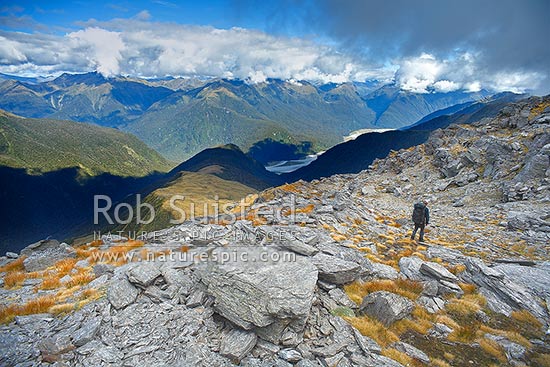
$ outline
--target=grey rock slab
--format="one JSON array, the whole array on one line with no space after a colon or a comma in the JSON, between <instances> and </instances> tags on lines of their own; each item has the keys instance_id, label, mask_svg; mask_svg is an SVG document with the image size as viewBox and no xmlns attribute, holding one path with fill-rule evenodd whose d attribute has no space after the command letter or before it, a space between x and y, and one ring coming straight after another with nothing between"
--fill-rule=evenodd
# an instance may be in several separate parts
<instances>
[{"instance_id":1,"label":"grey rock slab","mask_svg":"<svg viewBox=\"0 0 550 367\"><path fill-rule=\"evenodd\" d=\"M437 297L432 297L422 296L418 298L417 303L421 306L425 308L428 312L433 314L438 312L444 309L445 305L445 303L441 298Z\"/></svg>"},{"instance_id":2,"label":"grey rock slab","mask_svg":"<svg viewBox=\"0 0 550 367\"><path fill-rule=\"evenodd\" d=\"M515 264L500 264L493 267L493 269L506 275L510 279L535 293L537 295L542 298L550 297L550 262L547 261L536 265L527 267Z\"/></svg>"},{"instance_id":3,"label":"grey rock slab","mask_svg":"<svg viewBox=\"0 0 550 367\"><path fill-rule=\"evenodd\" d=\"M339 304L345 307L348 307L354 309L358 307L358 305L354 302L350 300L348 296L343 290L339 288L331 289L328 293L331 298Z\"/></svg>"},{"instance_id":4,"label":"grey rock slab","mask_svg":"<svg viewBox=\"0 0 550 367\"><path fill-rule=\"evenodd\" d=\"M548 314L546 309L542 307L537 296L527 288L513 281L502 272L488 267L480 259L468 258L466 262L467 269L472 281L481 288L480 291L487 299L489 308L496 312L500 312L509 316L512 310L517 309L527 309L542 322L547 325Z\"/></svg>"},{"instance_id":5,"label":"grey rock slab","mask_svg":"<svg viewBox=\"0 0 550 367\"><path fill-rule=\"evenodd\" d=\"M83 324L81 326L72 336L72 340L74 345L78 347L82 346L94 339L95 336L100 328L101 324L101 318L97 317L87 321Z\"/></svg>"},{"instance_id":6,"label":"grey rock slab","mask_svg":"<svg viewBox=\"0 0 550 367\"><path fill-rule=\"evenodd\" d=\"M344 284L349 283L355 280L360 276L362 271L360 265L354 262L343 260L335 256L328 255L323 253L319 253L312 257L312 261L319 271L319 279L334 284Z\"/></svg>"},{"instance_id":7,"label":"grey rock slab","mask_svg":"<svg viewBox=\"0 0 550 367\"><path fill-rule=\"evenodd\" d=\"M76 252L72 247L65 243L60 243L55 240L43 240L28 246L21 251L21 255L27 256L23 262L26 271L31 272L43 270L53 265L57 262L64 259L76 257Z\"/></svg>"},{"instance_id":8,"label":"grey rock slab","mask_svg":"<svg viewBox=\"0 0 550 367\"><path fill-rule=\"evenodd\" d=\"M444 280L453 282L457 282L458 278L443 266L437 263L433 262L424 262L420 267L420 272L438 280Z\"/></svg>"},{"instance_id":9,"label":"grey rock slab","mask_svg":"<svg viewBox=\"0 0 550 367\"><path fill-rule=\"evenodd\" d=\"M43 339L39 342L38 347L43 355L58 355L73 350L75 347L71 340L69 335L62 334L60 335L55 335L55 336Z\"/></svg>"},{"instance_id":10,"label":"grey rock slab","mask_svg":"<svg viewBox=\"0 0 550 367\"><path fill-rule=\"evenodd\" d=\"M399 295L385 291L379 291L369 294L364 298L359 310L364 313L377 319L387 326L398 320L402 319L410 315L414 307L414 303L408 299Z\"/></svg>"},{"instance_id":11,"label":"grey rock slab","mask_svg":"<svg viewBox=\"0 0 550 367\"><path fill-rule=\"evenodd\" d=\"M92 353L102 361L108 363L119 363L123 357L124 356L123 352L122 352L115 347L113 346L104 346Z\"/></svg>"},{"instance_id":12,"label":"grey rock slab","mask_svg":"<svg viewBox=\"0 0 550 367\"><path fill-rule=\"evenodd\" d=\"M320 347L315 348L311 350L311 353L316 356L323 357L330 357L334 356L338 354L347 347L348 343L333 343L328 345Z\"/></svg>"},{"instance_id":13,"label":"grey rock slab","mask_svg":"<svg viewBox=\"0 0 550 367\"><path fill-rule=\"evenodd\" d=\"M380 354L381 354L382 350L378 343L372 339L361 334L357 329L353 328L353 331L355 340L361 349L366 355L370 355L371 353Z\"/></svg>"},{"instance_id":14,"label":"grey rock slab","mask_svg":"<svg viewBox=\"0 0 550 367\"><path fill-rule=\"evenodd\" d=\"M399 266L401 273L409 279L414 280L421 280L426 279L424 275L420 273L420 269L424 261L418 257L414 256L410 257L402 257L399 261Z\"/></svg>"},{"instance_id":15,"label":"grey rock slab","mask_svg":"<svg viewBox=\"0 0 550 367\"><path fill-rule=\"evenodd\" d=\"M206 293L214 298L214 309L220 314L244 329L260 328L269 326L277 321L285 320L287 323L293 320L304 320L308 317L312 302L318 274L317 270L307 258L297 256L294 261L262 262L251 261L255 250L257 255L270 249L250 248L246 249L247 261L239 261L222 264L215 264L200 272L201 280L207 287ZM269 252L274 256L284 256L279 252ZM224 248L220 251L229 251ZM236 258L242 259L240 255Z\"/></svg>"},{"instance_id":16,"label":"grey rock slab","mask_svg":"<svg viewBox=\"0 0 550 367\"><path fill-rule=\"evenodd\" d=\"M6 257L12 259L17 259L19 256L19 254L12 252L6 252Z\"/></svg>"},{"instance_id":17,"label":"grey rock slab","mask_svg":"<svg viewBox=\"0 0 550 367\"><path fill-rule=\"evenodd\" d=\"M280 246L286 249L294 252L298 254L308 256L312 256L316 254L316 253L320 251L316 248L289 235L288 235L278 243Z\"/></svg>"},{"instance_id":18,"label":"grey rock slab","mask_svg":"<svg viewBox=\"0 0 550 367\"><path fill-rule=\"evenodd\" d=\"M256 344L257 340L257 336L253 332L237 329L233 329L223 335L220 347L220 354L232 360L240 361L253 349Z\"/></svg>"},{"instance_id":19,"label":"grey rock slab","mask_svg":"<svg viewBox=\"0 0 550 367\"><path fill-rule=\"evenodd\" d=\"M142 262L131 268L127 273L128 280L132 283L142 287L147 287L153 283L155 279L161 275L161 273L159 269L159 265L153 262Z\"/></svg>"},{"instance_id":20,"label":"grey rock slab","mask_svg":"<svg viewBox=\"0 0 550 367\"><path fill-rule=\"evenodd\" d=\"M139 294L139 290L135 287L124 277L120 277L111 280L107 293L107 297L112 306L116 309L120 309L125 307L134 302Z\"/></svg>"},{"instance_id":21,"label":"grey rock slab","mask_svg":"<svg viewBox=\"0 0 550 367\"><path fill-rule=\"evenodd\" d=\"M420 361L426 364L430 363L430 359L426 353L425 353L419 349L407 343L401 342L397 342L390 345L390 347L391 347L403 353L404 353L410 357Z\"/></svg>"},{"instance_id":22,"label":"grey rock slab","mask_svg":"<svg viewBox=\"0 0 550 367\"><path fill-rule=\"evenodd\" d=\"M190 295L187 299L186 304L187 307L192 308L200 306L203 302L205 297L205 292L199 289L195 289Z\"/></svg>"},{"instance_id":23,"label":"grey rock slab","mask_svg":"<svg viewBox=\"0 0 550 367\"><path fill-rule=\"evenodd\" d=\"M94 276L99 277L108 273L112 273L114 268L114 266L108 264L100 263L93 266L93 268Z\"/></svg>"},{"instance_id":24,"label":"grey rock slab","mask_svg":"<svg viewBox=\"0 0 550 367\"><path fill-rule=\"evenodd\" d=\"M497 342L504 350L506 355L509 362L514 362L521 361L525 360L525 356L527 349L521 345L513 342L504 337L490 334L485 334L486 337Z\"/></svg>"},{"instance_id":25,"label":"grey rock slab","mask_svg":"<svg viewBox=\"0 0 550 367\"><path fill-rule=\"evenodd\" d=\"M396 270L392 267L388 265L383 264L374 262L372 262L371 266L371 270L369 276L379 279L387 279L394 280L398 278L399 274L397 270Z\"/></svg>"},{"instance_id":26,"label":"grey rock slab","mask_svg":"<svg viewBox=\"0 0 550 367\"><path fill-rule=\"evenodd\" d=\"M295 363L303 359L303 358L300 352L295 349L287 348L279 351L278 354L279 358L280 358L288 362Z\"/></svg>"}]
</instances>

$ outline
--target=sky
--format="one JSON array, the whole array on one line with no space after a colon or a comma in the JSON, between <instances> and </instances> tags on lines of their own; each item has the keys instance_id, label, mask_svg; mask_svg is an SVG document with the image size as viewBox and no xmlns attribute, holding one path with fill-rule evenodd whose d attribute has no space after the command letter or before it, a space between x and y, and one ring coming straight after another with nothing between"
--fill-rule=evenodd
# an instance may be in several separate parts
<instances>
[{"instance_id":1,"label":"sky","mask_svg":"<svg viewBox=\"0 0 550 367\"><path fill-rule=\"evenodd\" d=\"M97 71L107 76L122 75L149 78L171 76L240 78L256 84L270 78L337 83L374 80L395 83L405 90L417 93L490 90L550 94L550 43L547 38L550 33L550 0L383 0L297 0L263 1L239 0L193 1L142 0L124 2L102 1L4 1L0 4L0 73L22 76L54 76L66 72L75 73Z\"/></svg>"}]
</instances>

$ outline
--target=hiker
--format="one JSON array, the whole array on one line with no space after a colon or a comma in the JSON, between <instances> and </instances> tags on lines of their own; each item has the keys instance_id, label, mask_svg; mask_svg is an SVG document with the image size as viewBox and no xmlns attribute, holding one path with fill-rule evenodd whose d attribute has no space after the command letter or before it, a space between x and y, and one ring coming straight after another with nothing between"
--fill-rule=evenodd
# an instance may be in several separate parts
<instances>
[{"instance_id":1,"label":"hiker","mask_svg":"<svg viewBox=\"0 0 550 367\"><path fill-rule=\"evenodd\" d=\"M416 203L413 210L412 219L414 223L414 229L410 238L414 241L417 230L420 229L419 239L420 243L424 241L424 234L425 226L429 224L429 210L427 206L429 201L424 200L423 201Z\"/></svg>"}]
</instances>

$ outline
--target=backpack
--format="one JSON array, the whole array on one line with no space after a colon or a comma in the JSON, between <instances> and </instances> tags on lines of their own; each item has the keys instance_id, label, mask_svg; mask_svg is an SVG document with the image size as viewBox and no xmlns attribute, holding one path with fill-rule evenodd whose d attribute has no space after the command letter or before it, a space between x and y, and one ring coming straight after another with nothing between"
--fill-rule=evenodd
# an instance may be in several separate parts
<instances>
[{"instance_id":1,"label":"backpack","mask_svg":"<svg viewBox=\"0 0 550 367\"><path fill-rule=\"evenodd\" d=\"M416 203L415 205L414 203L414 208L412 216L412 221L416 224L421 224L425 223L425 210L426 206L422 203Z\"/></svg>"}]
</instances>

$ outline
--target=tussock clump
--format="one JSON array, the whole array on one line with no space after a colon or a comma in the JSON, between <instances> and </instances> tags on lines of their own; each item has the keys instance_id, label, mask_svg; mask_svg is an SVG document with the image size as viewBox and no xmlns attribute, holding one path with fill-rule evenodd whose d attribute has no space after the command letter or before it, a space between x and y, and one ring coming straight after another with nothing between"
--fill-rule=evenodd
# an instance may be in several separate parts
<instances>
[{"instance_id":1,"label":"tussock clump","mask_svg":"<svg viewBox=\"0 0 550 367\"><path fill-rule=\"evenodd\" d=\"M50 307L54 306L56 301L53 296L49 295L48 296L44 296L33 299L23 304L10 304L6 306L0 306L0 323L8 323L12 321L17 316L21 316L48 312Z\"/></svg>"},{"instance_id":2,"label":"tussock clump","mask_svg":"<svg viewBox=\"0 0 550 367\"><path fill-rule=\"evenodd\" d=\"M367 316L360 317L345 317L343 318L352 325L362 334L371 338L375 341L382 346L386 346L394 342L399 341L399 337L392 332L386 327L381 323L376 320L372 319Z\"/></svg>"},{"instance_id":3,"label":"tussock clump","mask_svg":"<svg viewBox=\"0 0 550 367\"><path fill-rule=\"evenodd\" d=\"M401 295L412 300L416 300L419 296L423 289L423 287L421 283L405 279L398 279L394 280L379 280L368 282L354 282L345 286L344 289L350 298L359 304L360 304L365 296L376 291L386 291Z\"/></svg>"},{"instance_id":4,"label":"tussock clump","mask_svg":"<svg viewBox=\"0 0 550 367\"><path fill-rule=\"evenodd\" d=\"M414 364L414 360L406 354L397 350L393 348L387 348L382 350L382 355L383 355L396 361L400 363L405 366L413 366Z\"/></svg>"},{"instance_id":5,"label":"tussock clump","mask_svg":"<svg viewBox=\"0 0 550 367\"><path fill-rule=\"evenodd\" d=\"M495 341L490 339L485 338L481 338L478 342L480 346L485 352L493 357L502 363L506 363L507 360L506 355L504 351L500 345Z\"/></svg>"},{"instance_id":6,"label":"tussock clump","mask_svg":"<svg viewBox=\"0 0 550 367\"><path fill-rule=\"evenodd\" d=\"M26 257L22 256L17 259L12 261L5 265L1 267L0 268L0 272L24 271L25 269L23 263Z\"/></svg>"},{"instance_id":7,"label":"tussock clump","mask_svg":"<svg viewBox=\"0 0 550 367\"><path fill-rule=\"evenodd\" d=\"M450 364L443 360L435 358L431 358L431 364L436 367L452 367Z\"/></svg>"},{"instance_id":8,"label":"tussock clump","mask_svg":"<svg viewBox=\"0 0 550 367\"><path fill-rule=\"evenodd\" d=\"M52 276L44 279L40 285L39 284L38 289L47 290L51 290L59 288L61 284L59 276L55 275L57 276Z\"/></svg>"},{"instance_id":9,"label":"tussock clump","mask_svg":"<svg viewBox=\"0 0 550 367\"><path fill-rule=\"evenodd\" d=\"M10 288L14 288L22 285L26 278L26 274L24 272L18 271L12 271L7 274L4 278L4 287L9 289Z\"/></svg>"}]
</instances>

